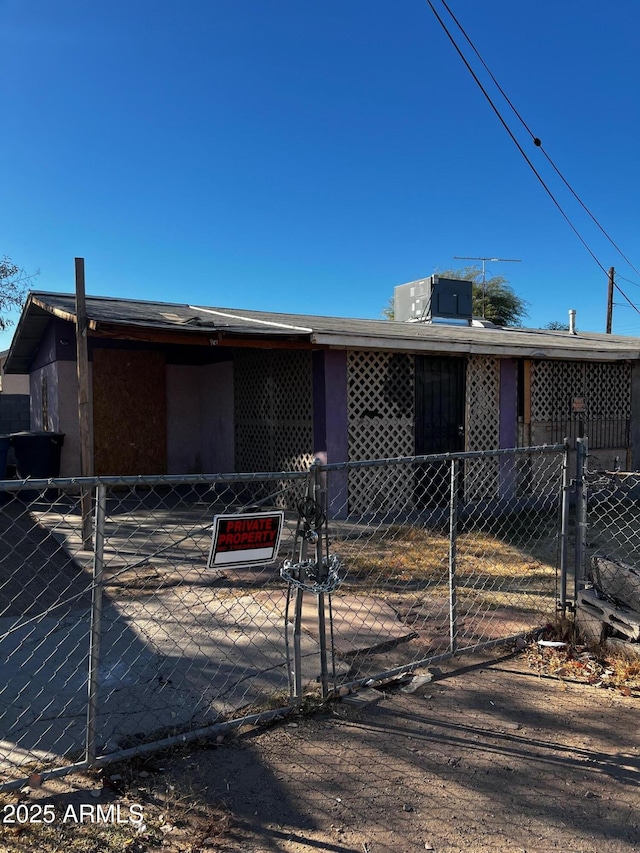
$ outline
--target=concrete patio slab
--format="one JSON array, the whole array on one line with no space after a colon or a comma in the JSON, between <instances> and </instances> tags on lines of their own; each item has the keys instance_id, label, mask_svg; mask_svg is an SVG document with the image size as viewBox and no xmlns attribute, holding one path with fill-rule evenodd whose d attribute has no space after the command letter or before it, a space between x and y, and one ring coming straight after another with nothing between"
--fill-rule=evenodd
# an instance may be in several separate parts
<instances>
[{"instance_id":1,"label":"concrete patio slab","mask_svg":"<svg viewBox=\"0 0 640 853\"><path fill-rule=\"evenodd\" d=\"M331 611L333 622L333 636L336 653L345 656L409 638L414 634L412 628L402 623L394 609L380 599L369 595L345 595L331 595ZM304 592L302 609L302 629L314 638L318 636L318 612L317 597L312 593ZM284 618L286 599L286 591L278 592L261 591L254 594L255 600L267 608L273 608ZM289 619L293 621L295 590L289 608ZM329 607L328 596L325 596L326 619L329 620Z\"/></svg>"}]
</instances>

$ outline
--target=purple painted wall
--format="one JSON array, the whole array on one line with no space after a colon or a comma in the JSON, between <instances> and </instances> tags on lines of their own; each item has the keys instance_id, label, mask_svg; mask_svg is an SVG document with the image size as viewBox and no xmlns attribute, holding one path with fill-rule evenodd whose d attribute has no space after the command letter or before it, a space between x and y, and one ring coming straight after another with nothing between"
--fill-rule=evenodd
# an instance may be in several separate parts
<instances>
[{"instance_id":1,"label":"purple painted wall","mask_svg":"<svg viewBox=\"0 0 640 853\"><path fill-rule=\"evenodd\" d=\"M500 359L500 410L499 443L500 448L513 448L517 446L517 362L512 359Z\"/></svg>"},{"instance_id":2,"label":"purple painted wall","mask_svg":"<svg viewBox=\"0 0 640 853\"><path fill-rule=\"evenodd\" d=\"M70 322L53 317L49 322L42 336L38 349L30 367L31 372L55 361L74 361L76 357L76 342L74 325Z\"/></svg>"},{"instance_id":3,"label":"purple painted wall","mask_svg":"<svg viewBox=\"0 0 640 853\"><path fill-rule=\"evenodd\" d=\"M513 359L500 359L500 408L499 431L499 448L513 448L517 446L517 403L518 377L517 362ZM515 495L516 485L516 468L513 457L499 457L500 473L499 493L501 497L509 498Z\"/></svg>"},{"instance_id":4,"label":"purple painted wall","mask_svg":"<svg viewBox=\"0 0 640 853\"><path fill-rule=\"evenodd\" d=\"M314 456L324 463L348 462L347 369L347 351L328 351L313 352L313 406ZM347 471L336 471L328 473L328 502L330 513L334 515L346 512L347 498Z\"/></svg>"}]
</instances>

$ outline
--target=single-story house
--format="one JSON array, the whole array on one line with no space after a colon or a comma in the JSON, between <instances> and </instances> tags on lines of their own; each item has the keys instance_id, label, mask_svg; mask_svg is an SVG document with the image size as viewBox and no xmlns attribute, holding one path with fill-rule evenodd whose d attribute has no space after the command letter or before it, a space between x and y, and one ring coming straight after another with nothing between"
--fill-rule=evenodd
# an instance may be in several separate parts
<instances>
[{"instance_id":1,"label":"single-story house","mask_svg":"<svg viewBox=\"0 0 640 853\"><path fill-rule=\"evenodd\" d=\"M330 462L466 450L479 450L556 443L584 432L598 467L611 467L616 457L625 469L640 467L640 339L603 334L470 325L352 319L87 296L88 344L92 390L95 473L99 475L172 474L294 470L306 467L315 456ZM74 294L31 292L18 323L5 366L5 373L30 375L31 429L64 432L61 476L80 474Z\"/></svg>"},{"instance_id":2,"label":"single-story house","mask_svg":"<svg viewBox=\"0 0 640 853\"><path fill-rule=\"evenodd\" d=\"M13 374L5 375L4 370L5 363L9 352L4 350L0 355L0 436L30 429L30 419L29 376L24 374Z\"/></svg>"}]
</instances>

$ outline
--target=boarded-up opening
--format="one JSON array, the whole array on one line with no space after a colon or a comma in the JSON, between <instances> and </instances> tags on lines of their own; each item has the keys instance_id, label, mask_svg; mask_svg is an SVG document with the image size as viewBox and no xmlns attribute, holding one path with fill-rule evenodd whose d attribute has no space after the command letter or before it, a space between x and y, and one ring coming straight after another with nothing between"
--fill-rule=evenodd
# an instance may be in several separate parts
<instances>
[{"instance_id":1,"label":"boarded-up opening","mask_svg":"<svg viewBox=\"0 0 640 853\"><path fill-rule=\"evenodd\" d=\"M95 348L93 352L93 407L95 475L151 475L166 473L166 385L164 356L161 352Z\"/></svg>"}]
</instances>

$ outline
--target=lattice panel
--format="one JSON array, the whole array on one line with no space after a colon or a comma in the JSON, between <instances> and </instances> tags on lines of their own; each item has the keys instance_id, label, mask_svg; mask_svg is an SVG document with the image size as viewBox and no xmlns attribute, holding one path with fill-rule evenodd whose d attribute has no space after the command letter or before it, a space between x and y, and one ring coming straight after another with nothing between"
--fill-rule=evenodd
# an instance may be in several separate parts
<instances>
[{"instance_id":1,"label":"lattice panel","mask_svg":"<svg viewBox=\"0 0 640 853\"><path fill-rule=\"evenodd\" d=\"M588 419L602 418L607 419L629 419L631 414L631 365L627 363L586 363L585 368L585 393Z\"/></svg>"},{"instance_id":2,"label":"lattice panel","mask_svg":"<svg viewBox=\"0 0 640 853\"><path fill-rule=\"evenodd\" d=\"M349 457L352 461L413 455L415 447L415 414L414 359L411 355L350 351L347 361L348 399L348 437ZM409 469L401 472L400 476L381 481L381 475L373 469L356 470L349 473L349 505L355 512L364 512L383 509L403 501L411 502L413 493L413 472Z\"/></svg>"},{"instance_id":3,"label":"lattice panel","mask_svg":"<svg viewBox=\"0 0 640 853\"><path fill-rule=\"evenodd\" d=\"M312 449L313 439L312 424L301 422L284 423L280 422L275 425L273 434L274 458L274 470L287 471L307 470L314 460ZM310 448L309 452L303 452Z\"/></svg>"},{"instance_id":4,"label":"lattice panel","mask_svg":"<svg viewBox=\"0 0 640 853\"><path fill-rule=\"evenodd\" d=\"M349 471L349 506L351 510L361 513L377 511L386 508L410 505L413 498L413 472L412 468L398 469L391 478L387 469L355 469ZM389 441L393 439L395 448L412 448L414 439L414 423L398 423L385 418L374 422L355 419L349 423L349 437L350 459L355 460L383 458L411 455L414 450L389 452Z\"/></svg>"},{"instance_id":5,"label":"lattice panel","mask_svg":"<svg viewBox=\"0 0 640 853\"><path fill-rule=\"evenodd\" d=\"M367 459L394 458L413 455L414 433L414 423L408 419L359 419L349 420L349 457L351 461Z\"/></svg>"},{"instance_id":6,"label":"lattice panel","mask_svg":"<svg viewBox=\"0 0 640 853\"><path fill-rule=\"evenodd\" d=\"M248 350L236 350L234 354L234 404L236 421L248 422L257 421L265 418L270 410L269 406L271 377L270 371L263 372L262 368L270 357L258 351Z\"/></svg>"},{"instance_id":7,"label":"lattice panel","mask_svg":"<svg viewBox=\"0 0 640 853\"><path fill-rule=\"evenodd\" d=\"M498 359L484 356L471 356L468 361L467 372L467 401L466 450L472 451L477 450L497 449L499 444L500 369Z\"/></svg>"},{"instance_id":8,"label":"lattice panel","mask_svg":"<svg viewBox=\"0 0 640 853\"><path fill-rule=\"evenodd\" d=\"M538 434L542 431L546 442L554 443L566 437L573 439L580 433L589 436L591 449L626 448L629 441L628 434L631 411L631 367L628 363L568 362L539 361L532 364L531 400L532 434L536 426ZM572 412L572 398L581 398L584 403L584 412Z\"/></svg>"},{"instance_id":9,"label":"lattice panel","mask_svg":"<svg viewBox=\"0 0 640 853\"><path fill-rule=\"evenodd\" d=\"M531 375L531 416L532 422L542 422L563 419L569 417L571 413L571 402L573 397L584 396L584 363L563 361L533 361Z\"/></svg>"},{"instance_id":10,"label":"lattice panel","mask_svg":"<svg viewBox=\"0 0 640 853\"><path fill-rule=\"evenodd\" d=\"M313 462L313 433L311 356L309 352L257 350L237 350L234 355L236 467L238 471L280 471L305 470Z\"/></svg>"},{"instance_id":11,"label":"lattice panel","mask_svg":"<svg viewBox=\"0 0 640 853\"><path fill-rule=\"evenodd\" d=\"M414 505L414 472L410 467L393 471L387 468L366 468L350 470L348 479L349 497L349 509L351 513L376 516L382 520L390 513L395 519L397 514L410 511Z\"/></svg>"},{"instance_id":12,"label":"lattice panel","mask_svg":"<svg viewBox=\"0 0 640 853\"><path fill-rule=\"evenodd\" d=\"M311 352L278 350L269 352L272 369L272 412L275 422L279 424L294 424L312 429L312 375ZM312 452L312 435L309 433L309 452Z\"/></svg>"},{"instance_id":13,"label":"lattice panel","mask_svg":"<svg viewBox=\"0 0 640 853\"><path fill-rule=\"evenodd\" d=\"M348 355L347 367L348 385L348 414L350 420L360 418L382 418L413 419L415 406L414 399L414 361L412 356L403 354L350 351Z\"/></svg>"},{"instance_id":14,"label":"lattice panel","mask_svg":"<svg viewBox=\"0 0 640 853\"><path fill-rule=\"evenodd\" d=\"M236 437L236 466L240 472L262 472L271 470L271 462L273 455L273 438L270 426L266 423L246 423L241 431L242 439L238 443L238 433Z\"/></svg>"},{"instance_id":15,"label":"lattice panel","mask_svg":"<svg viewBox=\"0 0 640 853\"><path fill-rule=\"evenodd\" d=\"M470 356L467 365L466 393L467 397L466 430L466 451L495 449L499 448L500 392L500 364L497 358L485 356ZM465 497L471 501L483 500L497 495L499 475L498 459L482 461L470 460L465 461Z\"/></svg>"}]
</instances>

